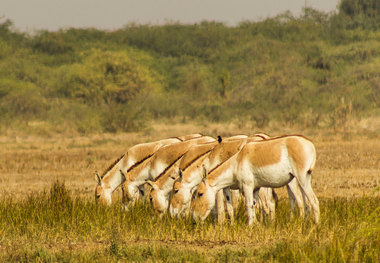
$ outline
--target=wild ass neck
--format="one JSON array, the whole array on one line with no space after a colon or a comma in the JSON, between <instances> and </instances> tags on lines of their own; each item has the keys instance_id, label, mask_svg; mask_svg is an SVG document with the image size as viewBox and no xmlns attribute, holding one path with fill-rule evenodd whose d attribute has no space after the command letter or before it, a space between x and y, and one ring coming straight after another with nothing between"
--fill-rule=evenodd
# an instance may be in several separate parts
<instances>
[{"instance_id":1,"label":"wild ass neck","mask_svg":"<svg viewBox=\"0 0 380 263\"><path fill-rule=\"evenodd\" d=\"M102 180L102 182L105 188L109 188L112 192L125 181L125 179L120 172L120 170L123 170L123 166L122 166L121 162L118 162L106 175Z\"/></svg>"},{"instance_id":2,"label":"wild ass neck","mask_svg":"<svg viewBox=\"0 0 380 263\"><path fill-rule=\"evenodd\" d=\"M236 172L237 162L237 156L235 153L235 155L210 172L207 177L207 179L206 179L211 187L217 191L218 191L227 187L233 186L236 184L234 176L235 170Z\"/></svg>"},{"instance_id":3,"label":"wild ass neck","mask_svg":"<svg viewBox=\"0 0 380 263\"><path fill-rule=\"evenodd\" d=\"M206 153L206 154L202 156L196 160L189 166L183 171L183 175L182 180L184 183L193 184L198 184L200 181L202 176L203 166L204 161L208 158L209 154L210 153Z\"/></svg>"}]
</instances>

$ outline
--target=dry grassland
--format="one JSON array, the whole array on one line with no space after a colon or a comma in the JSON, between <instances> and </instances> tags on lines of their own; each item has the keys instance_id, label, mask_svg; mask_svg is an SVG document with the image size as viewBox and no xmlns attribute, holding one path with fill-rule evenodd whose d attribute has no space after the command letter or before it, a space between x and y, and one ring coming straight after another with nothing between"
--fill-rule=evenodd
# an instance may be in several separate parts
<instances>
[{"instance_id":1,"label":"dry grassland","mask_svg":"<svg viewBox=\"0 0 380 263\"><path fill-rule=\"evenodd\" d=\"M201 132L215 136L221 134L225 136L241 132L234 126L225 128L218 126L198 127L190 125L177 125L169 127L160 126L145 134L107 134L84 137L62 137L58 136L50 137L0 137L0 196L11 196L15 198L23 198L34 192L48 189L54 181L59 180L65 182L66 187L78 196L92 198L95 185L93 174L95 170L101 171L107 168L110 163L121 155L131 146L135 144L186 133ZM312 139L317 149L317 162L315 171L313 175L313 187L318 197L326 198L343 197L379 196L380 176L380 133L358 134L359 133L314 132L306 131L306 135ZM274 131L270 135L277 135L282 133ZM247 133L253 133L247 130L243 131ZM279 191L280 195L285 191Z\"/></svg>"},{"instance_id":2,"label":"dry grassland","mask_svg":"<svg viewBox=\"0 0 380 263\"><path fill-rule=\"evenodd\" d=\"M364 259L370 262L379 259L379 239L376 233L380 233L378 200L380 196L380 134L376 132L343 132L281 129L271 129L266 132L273 136L288 133L304 134L314 141L318 156L312 182L314 190L321 202L321 226L314 226L301 220L289 221L286 190L279 189L280 204L275 224L257 226L252 230L247 228L243 206L237 213L237 223L233 226L227 225L219 226L208 220L204 226L193 226L190 219L173 220L166 216L162 219L151 215L150 206L140 205L127 213L114 206L110 208L95 206L93 201L95 184L93 172L104 169L134 144L182 134L198 132L215 136L220 134L224 136L240 133L252 133L249 128L239 129L233 124L224 126L216 125L196 125L156 126L151 130L140 134L107 134L84 137L55 136L51 137L15 136L0 137L0 209L2 214L0 220L0 260L29 262L34 261L80 261L84 262L129 260L134 261L221 261L226 262L247 261L356 261ZM58 188L53 192L51 188L57 180L64 183L64 189ZM115 195L115 199L120 199L120 190ZM66 196L66 189L71 197Z\"/></svg>"}]
</instances>

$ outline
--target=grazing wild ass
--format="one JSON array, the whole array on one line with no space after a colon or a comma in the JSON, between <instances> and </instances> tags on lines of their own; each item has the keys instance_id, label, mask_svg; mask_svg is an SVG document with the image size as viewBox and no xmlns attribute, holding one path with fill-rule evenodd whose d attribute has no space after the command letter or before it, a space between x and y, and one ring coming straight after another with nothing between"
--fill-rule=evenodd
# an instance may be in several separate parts
<instances>
[{"instance_id":1,"label":"grazing wild ass","mask_svg":"<svg viewBox=\"0 0 380 263\"><path fill-rule=\"evenodd\" d=\"M169 204L170 194L172 191L174 182L178 177L181 172L185 170L196 160L209 153L219 142L214 141L212 142L196 145L191 146L188 151L184 154L182 158L180 159L168 169L153 181L146 181L152 188L150 195L150 201L154 210L160 214L164 213L168 210ZM243 135L238 135L226 138L225 137L224 141L236 140L238 139L247 138L247 136ZM220 136L218 140L221 140Z\"/></svg>"},{"instance_id":2,"label":"grazing wild ass","mask_svg":"<svg viewBox=\"0 0 380 263\"><path fill-rule=\"evenodd\" d=\"M111 165L105 171L101 176L95 171L95 179L97 183L95 190L95 201L99 200L104 202L107 204L112 204L112 194L116 189L117 187L121 185L124 179L120 174L120 169L126 173L133 169L145 160L152 156L158 149L164 146L179 142L193 138L201 137L203 135L197 134L190 134L188 135L172 138L165 139L153 142L139 144L129 148L126 153L119 158Z\"/></svg>"},{"instance_id":3,"label":"grazing wild ass","mask_svg":"<svg viewBox=\"0 0 380 263\"><path fill-rule=\"evenodd\" d=\"M177 216L189 212L192 195L201 181L204 170L209 171L220 165L242 149L241 148L248 142L262 140L270 136L260 134L254 136L236 140L224 140L220 143L209 153L196 160L181 173L179 178L174 182L172 196L170 203L169 211L171 216ZM226 188L218 193L217 200L217 204L224 207L223 193L226 199L226 203L227 211L232 222L233 220L233 210L230 189ZM224 221L224 215L220 213L220 212L225 210L218 206L217 211L219 212L218 216L218 222L221 223Z\"/></svg>"},{"instance_id":4,"label":"grazing wild ass","mask_svg":"<svg viewBox=\"0 0 380 263\"><path fill-rule=\"evenodd\" d=\"M293 135L291 136L285 136L258 142L247 143L240 152L209 173L199 186L192 203L193 217L196 221L203 220L207 217L215 203L215 196L218 191L227 187L235 187L241 189L245 198L245 202L249 226L256 222L254 199L253 194L261 187L281 187L286 185L294 178L300 186L304 200L308 199L313 210L315 223L319 223L319 202L312 189L311 184L311 175L315 165L316 157L316 152L313 143L308 139L302 136Z\"/></svg>"},{"instance_id":5,"label":"grazing wild ass","mask_svg":"<svg viewBox=\"0 0 380 263\"><path fill-rule=\"evenodd\" d=\"M177 179L179 175L179 170L184 170L189 165L196 159L206 154L210 151L219 143L215 141L207 143L198 145L194 145L173 165L153 181L149 180L147 182L152 188L149 196L150 201L152 205L153 209L159 213L164 213L167 209L169 205L169 196L175 179Z\"/></svg>"},{"instance_id":6,"label":"grazing wild ass","mask_svg":"<svg viewBox=\"0 0 380 263\"><path fill-rule=\"evenodd\" d=\"M121 170L118 172L123 178L124 183L122 184L123 198L123 204L124 208L127 208L137 200L139 192L139 187L143 187L147 180L153 180L172 166L185 154L192 145L207 143L215 141L214 138L207 136L201 136L203 137L196 138L181 142L179 142L162 147L158 150L149 158L142 162L139 166L127 173Z\"/></svg>"}]
</instances>

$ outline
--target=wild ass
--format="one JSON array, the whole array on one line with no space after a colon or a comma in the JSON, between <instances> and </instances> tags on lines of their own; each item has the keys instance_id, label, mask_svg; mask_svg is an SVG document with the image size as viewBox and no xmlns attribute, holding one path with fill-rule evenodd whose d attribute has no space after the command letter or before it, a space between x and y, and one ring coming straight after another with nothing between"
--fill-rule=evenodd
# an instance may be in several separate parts
<instances>
[{"instance_id":1,"label":"wild ass","mask_svg":"<svg viewBox=\"0 0 380 263\"><path fill-rule=\"evenodd\" d=\"M192 145L207 143L215 141L214 137L204 136L198 138L176 143L162 147L153 154L153 156L143 162L139 166L127 173L121 170L118 172L123 178L124 183L122 184L123 198L123 202L124 208L127 208L137 200L139 192L139 187L143 187L147 180L153 180L172 166L185 154Z\"/></svg>"},{"instance_id":2,"label":"wild ass","mask_svg":"<svg viewBox=\"0 0 380 263\"><path fill-rule=\"evenodd\" d=\"M120 174L120 169L126 173L134 168L145 160L150 157L161 147L193 138L201 137L203 135L197 134L190 134L188 135L165 139L153 142L144 143L132 146L128 149L126 153L119 158L111 165L105 171L101 176L95 171L95 179L97 183L95 190L95 200L99 200L103 201L108 204L112 204L112 194L118 186L120 186L124 179Z\"/></svg>"},{"instance_id":3,"label":"wild ass","mask_svg":"<svg viewBox=\"0 0 380 263\"><path fill-rule=\"evenodd\" d=\"M173 187L169 210L171 216L175 216L183 214L189 210L192 195L201 181L204 169L210 171L224 162L239 151L246 143L251 141L262 140L270 136L259 134L261 135L255 135L251 137L238 140L224 141L220 143L209 153L196 160L181 173L179 178L174 182ZM226 203L227 211L231 220L233 220L233 210L230 189L226 188L218 193L217 200L217 205L224 205L223 198L224 200L223 193L226 198ZM218 215L218 222L222 223L225 216L220 213ZM217 207L218 212L223 211L220 207Z\"/></svg>"},{"instance_id":4,"label":"wild ass","mask_svg":"<svg viewBox=\"0 0 380 263\"><path fill-rule=\"evenodd\" d=\"M302 136L293 135L257 142L247 143L240 152L209 173L199 186L192 203L193 217L196 221L203 220L207 217L215 203L215 196L218 191L227 187L233 187L238 188L244 193L247 214L248 218L248 224L251 225L256 221L255 208L253 194L261 187L281 187L289 183L294 178L300 186L304 200L308 199L313 209L315 222L319 223L319 202L312 189L311 184L311 175L315 165L316 157L316 152L313 143L308 139Z\"/></svg>"},{"instance_id":5,"label":"wild ass","mask_svg":"<svg viewBox=\"0 0 380 263\"><path fill-rule=\"evenodd\" d=\"M146 181L152 188L150 195L150 201L154 210L161 214L166 212L169 206L170 193L172 192L173 186L174 181L178 178L180 172L185 170L196 160L209 153L219 142L213 141L215 142L204 143L206 144L193 145L178 161L153 181ZM247 138L247 136L243 135L237 135L231 137L225 138L224 141L228 141ZM221 140L220 136L218 140Z\"/></svg>"}]
</instances>

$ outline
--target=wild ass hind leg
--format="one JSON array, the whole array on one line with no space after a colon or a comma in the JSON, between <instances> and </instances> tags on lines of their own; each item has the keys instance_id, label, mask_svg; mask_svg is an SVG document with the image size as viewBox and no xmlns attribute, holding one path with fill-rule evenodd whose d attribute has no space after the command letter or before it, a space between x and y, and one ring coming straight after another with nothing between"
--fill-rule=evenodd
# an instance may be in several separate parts
<instances>
[{"instance_id":1,"label":"wild ass hind leg","mask_svg":"<svg viewBox=\"0 0 380 263\"><path fill-rule=\"evenodd\" d=\"M235 223L234 222L234 210L232 200L232 196L230 188L227 188L223 189L224 196L226 200L226 206L227 210L230 220L231 224Z\"/></svg>"},{"instance_id":2,"label":"wild ass hind leg","mask_svg":"<svg viewBox=\"0 0 380 263\"><path fill-rule=\"evenodd\" d=\"M274 220L275 214L276 203L276 199L275 194L272 188L267 187L263 187L254 191L254 195L256 200L256 204L257 208L261 209L261 214L262 216L261 221L264 222L269 221L266 219Z\"/></svg>"},{"instance_id":3,"label":"wild ass hind leg","mask_svg":"<svg viewBox=\"0 0 380 263\"><path fill-rule=\"evenodd\" d=\"M297 178L293 178L289 183L287 186L288 195L289 197L289 201L291 212L291 218L294 218L295 211L297 205L299 213L300 217L304 218L305 217L306 207L305 200L303 199L303 195L298 184Z\"/></svg>"},{"instance_id":4,"label":"wild ass hind leg","mask_svg":"<svg viewBox=\"0 0 380 263\"><path fill-rule=\"evenodd\" d=\"M268 198L268 205L270 220L273 221L274 221L276 213L276 209L278 202L278 198L273 188L267 188Z\"/></svg>"},{"instance_id":5,"label":"wild ass hind leg","mask_svg":"<svg viewBox=\"0 0 380 263\"><path fill-rule=\"evenodd\" d=\"M319 222L320 212L319 205L319 201L314 192L311 186L311 172L309 169L308 171L303 173L303 178L299 178L298 182L302 192L303 197L305 204L308 200L309 201L314 214L314 220L317 225Z\"/></svg>"}]
</instances>

